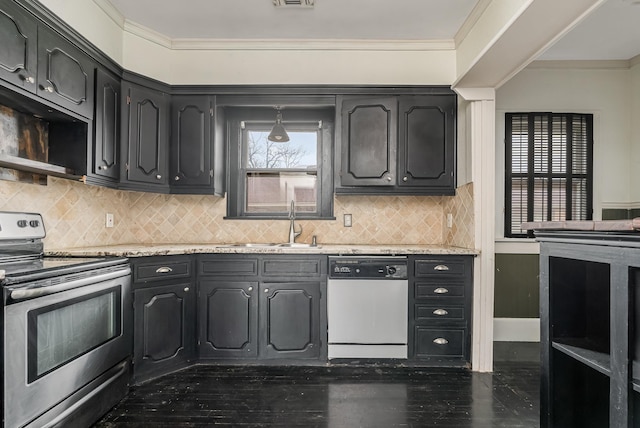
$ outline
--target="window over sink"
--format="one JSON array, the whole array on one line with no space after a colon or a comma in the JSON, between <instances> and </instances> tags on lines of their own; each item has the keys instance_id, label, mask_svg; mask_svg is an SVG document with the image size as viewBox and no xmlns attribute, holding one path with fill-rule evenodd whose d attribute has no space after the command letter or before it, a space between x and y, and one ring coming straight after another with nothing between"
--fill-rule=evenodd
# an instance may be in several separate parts
<instances>
[{"instance_id":1,"label":"window over sink","mask_svg":"<svg viewBox=\"0 0 640 428\"><path fill-rule=\"evenodd\" d=\"M228 113L229 147L229 176L227 218L285 218L289 216L291 201L295 202L296 218L333 218L332 181L333 109L282 109L283 123L289 137L288 142L273 142L267 138L274 124L275 110L261 109L235 108Z\"/></svg>"}]
</instances>

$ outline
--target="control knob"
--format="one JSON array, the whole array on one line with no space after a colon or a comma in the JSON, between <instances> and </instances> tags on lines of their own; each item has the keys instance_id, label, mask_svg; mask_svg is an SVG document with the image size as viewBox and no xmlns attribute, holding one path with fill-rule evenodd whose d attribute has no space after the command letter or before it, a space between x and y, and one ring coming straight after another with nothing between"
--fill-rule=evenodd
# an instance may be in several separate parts
<instances>
[{"instance_id":1,"label":"control knob","mask_svg":"<svg viewBox=\"0 0 640 428\"><path fill-rule=\"evenodd\" d=\"M17 221L17 225L19 228L23 228L27 227L27 220L19 220Z\"/></svg>"},{"instance_id":2,"label":"control knob","mask_svg":"<svg viewBox=\"0 0 640 428\"><path fill-rule=\"evenodd\" d=\"M393 275L397 272L397 271L396 267L392 266L390 266L387 268L388 274Z\"/></svg>"}]
</instances>

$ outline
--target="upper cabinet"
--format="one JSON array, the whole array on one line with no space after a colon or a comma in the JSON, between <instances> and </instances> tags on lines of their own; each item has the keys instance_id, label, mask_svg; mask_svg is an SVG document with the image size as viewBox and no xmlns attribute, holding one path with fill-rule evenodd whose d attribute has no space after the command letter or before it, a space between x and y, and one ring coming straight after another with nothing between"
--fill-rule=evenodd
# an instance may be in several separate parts
<instances>
[{"instance_id":1,"label":"upper cabinet","mask_svg":"<svg viewBox=\"0 0 640 428\"><path fill-rule=\"evenodd\" d=\"M121 104L121 88L120 79L99 68L96 73L96 81L94 133L92 152L88 160L90 167L90 177L103 182L106 185L116 185L119 178L120 115Z\"/></svg>"},{"instance_id":2,"label":"upper cabinet","mask_svg":"<svg viewBox=\"0 0 640 428\"><path fill-rule=\"evenodd\" d=\"M172 193L206 194L215 194L219 195L223 192L219 178L222 174L217 173L215 165L217 160L223 156L223 138L215 138L216 113L215 96L199 95L177 95L172 97L171 104L170 174L169 180Z\"/></svg>"},{"instance_id":3,"label":"upper cabinet","mask_svg":"<svg viewBox=\"0 0 640 428\"><path fill-rule=\"evenodd\" d=\"M359 194L414 194L451 195L455 193L456 108L458 100L453 92L442 94L387 96L383 97L365 96L350 96L338 97L338 117L340 130L336 164L336 192Z\"/></svg>"},{"instance_id":4,"label":"upper cabinet","mask_svg":"<svg viewBox=\"0 0 640 428\"><path fill-rule=\"evenodd\" d=\"M37 53L37 21L21 7L12 2L4 2L0 7L0 37L3 47L0 51L0 78L35 94L37 71L36 63Z\"/></svg>"},{"instance_id":5,"label":"upper cabinet","mask_svg":"<svg viewBox=\"0 0 640 428\"><path fill-rule=\"evenodd\" d=\"M148 191L165 193L169 192L168 183L168 165L167 158L169 131L169 118L170 96L163 91L123 80L122 85L123 99L122 122L122 166L120 187L133 190Z\"/></svg>"},{"instance_id":6,"label":"upper cabinet","mask_svg":"<svg viewBox=\"0 0 640 428\"><path fill-rule=\"evenodd\" d=\"M77 113L85 117L92 118L93 112L94 69L96 64L79 49L50 29L41 25L38 28L38 59L37 94L41 97Z\"/></svg>"},{"instance_id":7,"label":"upper cabinet","mask_svg":"<svg viewBox=\"0 0 640 428\"><path fill-rule=\"evenodd\" d=\"M13 2L4 2L0 7L0 36L4 47L0 51L0 77L23 90L36 94L41 98L87 118L92 118L93 113L94 63L89 56L49 27L39 22L29 13Z\"/></svg>"}]
</instances>

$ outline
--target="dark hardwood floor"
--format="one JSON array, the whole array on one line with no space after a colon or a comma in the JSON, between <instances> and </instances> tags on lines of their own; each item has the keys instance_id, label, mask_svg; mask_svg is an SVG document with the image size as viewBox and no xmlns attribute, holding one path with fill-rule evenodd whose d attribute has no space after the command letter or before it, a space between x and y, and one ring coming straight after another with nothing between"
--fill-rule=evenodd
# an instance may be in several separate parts
<instances>
[{"instance_id":1,"label":"dark hardwood floor","mask_svg":"<svg viewBox=\"0 0 640 428\"><path fill-rule=\"evenodd\" d=\"M203 427L218 426L241 427L328 427L332 428L421 427L476 428L519 427L534 428L539 426L539 366L531 363L499 363L493 374L477 373L462 369L435 369L371 366L292 367L286 366L221 366L199 365L157 379L132 389L128 396L97 424L96 428L146 427Z\"/></svg>"}]
</instances>

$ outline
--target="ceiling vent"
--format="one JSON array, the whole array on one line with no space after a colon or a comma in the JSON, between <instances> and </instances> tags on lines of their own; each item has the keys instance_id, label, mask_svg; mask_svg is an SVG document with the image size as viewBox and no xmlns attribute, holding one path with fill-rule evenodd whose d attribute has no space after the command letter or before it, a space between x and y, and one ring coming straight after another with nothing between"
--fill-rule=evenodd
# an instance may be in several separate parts
<instances>
[{"instance_id":1,"label":"ceiling vent","mask_svg":"<svg viewBox=\"0 0 640 428\"><path fill-rule=\"evenodd\" d=\"M316 0L273 0L273 4L278 7L292 6L296 6L313 7L314 5L314 1Z\"/></svg>"}]
</instances>

